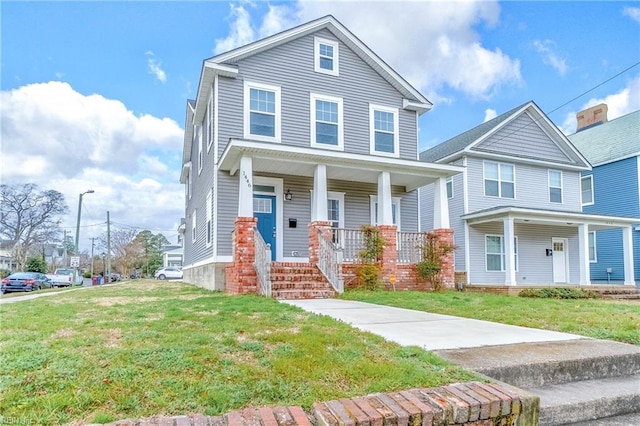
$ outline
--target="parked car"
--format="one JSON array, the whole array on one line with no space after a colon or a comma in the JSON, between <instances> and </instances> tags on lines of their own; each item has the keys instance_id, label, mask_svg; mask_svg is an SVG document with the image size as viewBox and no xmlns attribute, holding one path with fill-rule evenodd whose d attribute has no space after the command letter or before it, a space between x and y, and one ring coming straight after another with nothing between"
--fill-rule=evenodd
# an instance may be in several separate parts
<instances>
[{"instance_id":1,"label":"parked car","mask_svg":"<svg viewBox=\"0 0 640 426\"><path fill-rule=\"evenodd\" d=\"M10 275L2 280L0 286L0 292L4 294L6 292L22 291L27 292L38 290L44 287L51 287L50 281L45 274L37 272L19 272Z\"/></svg>"},{"instance_id":2,"label":"parked car","mask_svg":"<svg viewBox=\"0 0 640 426\"><path fill-rule=\"evenodd\" d=\"M47 274L47 276L50 280L53 287L63 287L75 285L81 285L83 281L82 275L78 271L74 269L66 268L59 268L55 270L54 274Z\"/></svg>"},{"instance_id":3,"label":"parked car","mask_svg":"<svg viewBox=\"0 0 640 426\"><path fill-rule=\"evenodd\" d=\"M109 281L112 282L120 281L123 278L121 274L117 273L111 273L109 277Z\"/></svg>"},{"instance_id":4,"label":"parked car","mask_svg":"<svg viewBox=\"0 0 640 426\"><path fill-rule=\"evenodd\" d=\"M164 267L155 271L154 277L157 279L163 280L168 279L183 279L183 272L179 268L173 267Z\"/></svg>"}]
</instances>

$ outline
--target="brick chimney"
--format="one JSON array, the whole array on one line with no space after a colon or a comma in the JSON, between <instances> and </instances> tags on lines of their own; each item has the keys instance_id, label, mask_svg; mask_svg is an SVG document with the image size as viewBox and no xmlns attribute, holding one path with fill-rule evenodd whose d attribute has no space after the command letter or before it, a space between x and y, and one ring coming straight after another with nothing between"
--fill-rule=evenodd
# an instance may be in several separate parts
<instances>
[{"instance_id":1,"label":"brick chimney","mask_svg":"<svg viewBox=\"0 0 640 426\"><path fill-rule=\"evenodd\" d=\"M576 114L577 123L577 127L576 132L600 124L608 122L607 116L608 108L606 104L603 103L598 105L588 108Z\"/></svg>"}]
</instances>

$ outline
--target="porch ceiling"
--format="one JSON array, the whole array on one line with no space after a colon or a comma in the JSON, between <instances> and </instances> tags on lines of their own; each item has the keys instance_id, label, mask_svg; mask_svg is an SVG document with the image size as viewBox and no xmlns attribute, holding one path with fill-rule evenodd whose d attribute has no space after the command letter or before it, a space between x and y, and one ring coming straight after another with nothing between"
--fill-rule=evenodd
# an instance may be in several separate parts
<instances>
[{"instance_id":1,"label":"porch ceiling","mask_svg":"<svg viewBox=\"0 0 640 426\"><path fill-rule=\"evenodd\" d=\"M404 186L407 192L434 182L437 178L453 176L464 171L462 167L429 163L413 160L348 153L340 151L312 148L296 147L274 143L249 141L237 139L232 139L225 149L220 162L220 169L235 174L239 167L240 159L244 154L253 158L253 172L312 177L314 173L314 167L319 164L325 164L327 168L327 178L366 183L377 183L379 173L383 171L389 171L392 185Z\"/></svg>"},{"instance_id":2,"label":"porch ceiling","mask_svg":"<svg viewBox=\"0 0 640 426\"><path fill-rule=\"evenodd\" d=\"M536 224L556 226L575 227L584 224L588 225L590 231L627 227L640 222L640 218L598 215L588 214L580 212L570 212L506 206L488 209L460 216L470 225L494 222L502 222L504 218L512 217L516 223Z\"/></svg>"}]
</instances>

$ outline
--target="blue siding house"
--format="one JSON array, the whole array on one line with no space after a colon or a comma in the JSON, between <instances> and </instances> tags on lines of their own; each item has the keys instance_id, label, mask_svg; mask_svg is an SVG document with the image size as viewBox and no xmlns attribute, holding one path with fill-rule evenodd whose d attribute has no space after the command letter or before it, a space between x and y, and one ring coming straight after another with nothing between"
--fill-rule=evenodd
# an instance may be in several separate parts
<instances>
[{"instance_id":1,"label":"blue siding house","mask_svg":"<svg viewBox=\"0 0 640 426\"><path fill-rule=\"evenodd\" d=\"M608 122L596 123L579 130L569 138L573 143L593 165L592 170L583 172L581 182L582 188L582 208L585 213L602 214L612 214L638 218L638 222L634 224L632 235L634 250L634 275L637 286L640 280L640 110ZM611 282L620 284L624 279L624 271L623 236L622 229L590 232L590 246L591 280L595 283Z\"/></svg>"}]
</instances>

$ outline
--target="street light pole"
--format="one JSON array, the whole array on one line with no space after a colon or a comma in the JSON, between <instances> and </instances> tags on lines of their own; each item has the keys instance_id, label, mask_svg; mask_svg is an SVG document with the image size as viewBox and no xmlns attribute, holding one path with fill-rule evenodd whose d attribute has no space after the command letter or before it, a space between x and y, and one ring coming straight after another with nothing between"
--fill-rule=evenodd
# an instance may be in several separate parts
<instances>
[{"instance_id":1,"label":"street light pole","mask_svg":"<svg viewBox=\"0 0 640 426\"><path fill-rule=\"evenodd\" d=\"M78 195L80 196L79 197L79 202L78 206L77 223L76 228L75 243L76 255L80 254L79 253L79 234L81 215L82 201L83 195L93 193L96 191L92 190L88 190Z\"/></svg>"}]
</instances>

